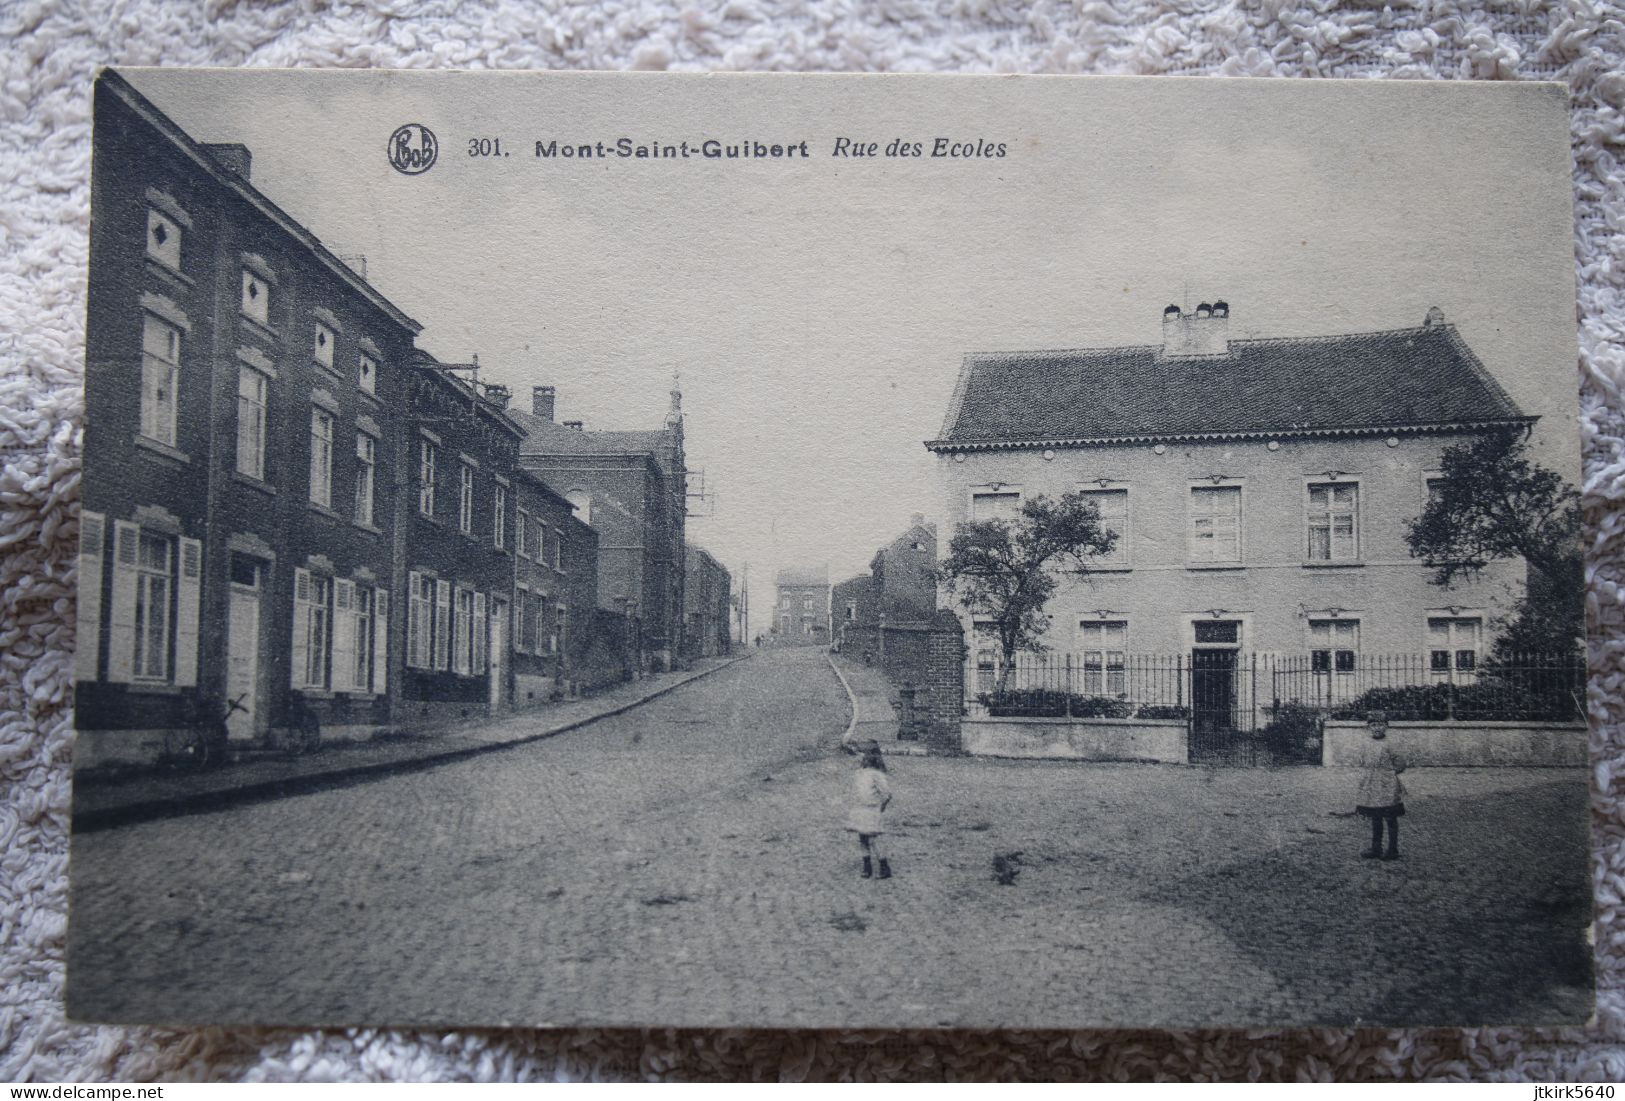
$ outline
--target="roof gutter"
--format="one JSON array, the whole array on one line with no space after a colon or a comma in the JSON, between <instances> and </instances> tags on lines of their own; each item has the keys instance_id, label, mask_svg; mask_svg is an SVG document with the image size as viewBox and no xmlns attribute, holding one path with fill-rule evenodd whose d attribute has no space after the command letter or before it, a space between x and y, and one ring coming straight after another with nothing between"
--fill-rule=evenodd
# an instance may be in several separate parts
<instances>
[{"instance_id":1,"label":"roof gutter","mask_svg":"<svg viewBox=\"0 0 1625 1101\"><path fill-rule=\"evenodd\" d=\"M932 452L986 451L1061 448L1081 448L1180 442L1267 440L1276 439L1415 435L1515 427L1530 431L1539 417L1524 417L1428 424L1390 425L1178 433L1148 433L1109 437L1061 437L1045 439L963 440L944 438L925 441L924 446Z\"/></svg>"}]
</instances>

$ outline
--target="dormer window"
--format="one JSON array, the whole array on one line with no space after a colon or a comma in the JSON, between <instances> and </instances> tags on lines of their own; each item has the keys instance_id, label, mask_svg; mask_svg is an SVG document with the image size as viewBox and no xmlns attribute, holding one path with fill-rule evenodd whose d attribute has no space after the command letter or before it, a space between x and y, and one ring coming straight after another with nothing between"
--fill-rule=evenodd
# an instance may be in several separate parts
<instances>
[{"instance_id":1,"label":"dormer window","mask_svg":"<svg viewBox=\"0 0 1625 1101\"><path fill-rule=\"evenodd\" d=\"M247 318L262 325L269 325L269 306L270 292L268 284L261 276L250 270L243 270L242 277L241 312Z\"/></svg>"},{"instance_id":2,"label":"dormer window","mask_svg":"<svg viewBox=\"0 0 1625 1101\"><path fill-rule=\"evenodd\" d=\"M334 364L334 350L336 339L334 331L324 324L317 323L314 330L313 347L314 360L318 365L331 370Z\"/></svg>"},{"instance_id":3,"label":"dormer window","mask_svg":"<svg viewBox=\"0 0 1625 1101\"><path fill-rule=\"evenodd\" d=\"M149 207L147 221L146 256L173 271L180 271L181 259L182 229L173 218Z\"/></svg>"},{"instance_id":4,"label":"dormer window","mask_svg":"<svg viewBox=\"0 0 1625 1101\"><path fill-rule=\"evenodd\" d=\"M358 378L358 385L362 392L369 394L376 394L377 361L371 356L363 352L359 357Z\"/></svg>"}]
</instances>

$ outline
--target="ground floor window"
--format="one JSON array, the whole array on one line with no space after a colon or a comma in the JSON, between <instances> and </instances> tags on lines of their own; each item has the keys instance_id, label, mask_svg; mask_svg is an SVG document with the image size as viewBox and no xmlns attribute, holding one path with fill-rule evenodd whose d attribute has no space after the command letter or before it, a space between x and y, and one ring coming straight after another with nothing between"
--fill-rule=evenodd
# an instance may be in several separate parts
<instances>
[{"instance_id":1,"label":"ground floor window","mask_svg":"<svg viewBox=\"0 0 1625 1101\"><path fill-rule=\"evenodd\" d=\"M1082 694L1096 696L1119 696L1127 691L1125 664L1125 654L1128 624L1125 620L1109 621L1085 621L1079 624L1080 662L1081 675L1080 688Z\"/></svg>"},{"instance_id":2,"label":"ground floor window","mask_svg":"<svg viewBox=\"0 0 1625 1101\"><path fill-rule=\"evenodd\" d=\"M107 677L111 682L194 686L196 682L202 542L128 521L114 521ZM97 590L85 600L79 624L92 655L82 666L92 674L97 668L96 651L100 626L103 568L105 518L90 513L90 536L81 549L81 568L86 586Z\"/></svg>"},{"instance_id":3,"label":"ground floor window","mask_svg":"<svg viewBox=\"0 0 1625 1101\"><path fill-rule=\"evenodd\" d=\"M333 580L298 568L295 572L295 596L293 642L292 684L294 688L321 690L328 688L332 637L331 627Z\"/></svg>"},{"instance_id":4,"label":"ground floor window","mask_svg":"<svg viewBox=\"0 0 1625 1101\"><path fill-rule=\"evenodd\" d=\"M1483 622L1481 617L1441 616L1428 618L1427 624L1430 673L1435 681L1459 683L1476 679L1482 642Z\"/></svg>"},{"instance_id":5,"label":"ground floor window","mask_svg":"<svg viewBox=\"0 0 1625 1101\"><path fill-rule=\"evenodd\" d=\"M437 671L448 670L451 650L452 588L451 583L414 570L408 574L407 642L406 663L409 668Z\"/></svg>"}]
</instances>

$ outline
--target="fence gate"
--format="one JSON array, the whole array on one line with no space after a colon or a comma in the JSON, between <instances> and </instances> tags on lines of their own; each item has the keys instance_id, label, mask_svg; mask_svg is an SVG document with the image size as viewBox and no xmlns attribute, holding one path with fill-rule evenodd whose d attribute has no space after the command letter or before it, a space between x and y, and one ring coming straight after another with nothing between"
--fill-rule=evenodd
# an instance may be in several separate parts
<instances>
[{"instance_id":1,"label":"fence gate","mask_svg":"<svg viewBox=\"0 0 1625 1101\"><path fill-rule=\"evenodd\" d=\"M1260 763L1251 690L1254 680L1251 662L1236 649L1199 649L1192 650L1190 669L1190 758L1193 763L1248 766Z\"/></svg>"}]
</instances>

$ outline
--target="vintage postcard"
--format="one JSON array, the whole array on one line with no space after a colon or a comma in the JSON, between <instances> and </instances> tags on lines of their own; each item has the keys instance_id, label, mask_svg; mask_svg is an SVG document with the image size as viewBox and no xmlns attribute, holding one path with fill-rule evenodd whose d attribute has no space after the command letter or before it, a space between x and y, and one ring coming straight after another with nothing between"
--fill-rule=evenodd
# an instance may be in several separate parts
<instances>
[{"instance_id":1,"label":"vintage postcard","mask_svg":"<svg viewBox=\"0 0 1625 1101\"><path fill-rule=\"evenodd\" d=\"M422 73L125 69L95 82L67 1009L79 1020L168 1024L903 1027L1542 1025L1586 1022L1594 1005L1568 105L1559 85L1011 77Z\"/></svg>"}]
</instances>

